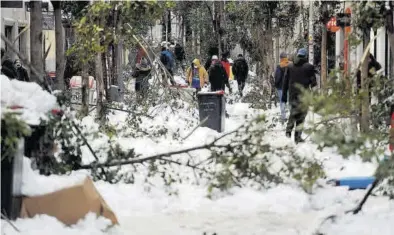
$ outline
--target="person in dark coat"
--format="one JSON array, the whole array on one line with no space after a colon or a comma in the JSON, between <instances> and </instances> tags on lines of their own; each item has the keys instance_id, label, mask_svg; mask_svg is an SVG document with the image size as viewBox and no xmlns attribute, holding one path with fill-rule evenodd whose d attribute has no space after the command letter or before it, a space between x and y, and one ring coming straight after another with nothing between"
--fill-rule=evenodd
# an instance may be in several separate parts
<instances>
[{"instance_id":1,"label":"person in dark coat","mask_svg":"<svg viewBox=\"0 0 394 235\"><path fill-rule=\"evenodd\" d=\"M289 92L289 101L291 109L289 118L286 129L286 136L291 138L291 133L295 125L296 126L295 135L295 143L303 142L301 136L302 132L299 129L303 123L306 117L307 113L307 109L302 106L300 98L301 98L301 91L298 86L300 86L306 89L312 88L317 85L316 81L315 70L314 66L308 62L307 57L307 50L303 48L298 50L298 52L293 64L289 64L288 68L283 84L282 102L285 103L287 102L287 92Z\"/></svg>"},{"instance_id":2,"label":"person in dark coat","mask_svg":"<svg viewBox=\"0 0 394 235\"><path fill-rule=\"evenodd\" d=\"M232 71L236 80L238 84L238 88L241 98L243 95L243 88L244 90L246 80L248 75L249 69L248 65L245 59L242 54L239 54L237 59L234 62L234 63L232 67Z\"/></svg>"},{"instance_id":3,"label":"person in dark coat","mask_svg":"<svg viewBox=\"0 0 394 235\"><path fill-rule=\"evenodd\" d=\"M174 51L176 62L176 66L178 69L180 65L181 67L183 72L185 69L184 62L186 58L184 49L178 42L175 47Z\"/></svg>"},{"instance_id":4,"label":"person in dark coat","mask_svg":"<svg viewBox=\"0 0 394 235\"><path fill-rule=\"evenodd\" d=\"M145 98L147 94L149 87L149 80L151 77L151 67L148 62L146 58L142 57L139 63L136 64L136 68L132 75L136 80L135 84L135 88L137 95L137 99L141 100Z\"/></svg>"},{"instance_id":5,"label":"person in dark coat","mask_svg":"<svg viewBox=\"0 0 394 235\"><path fill-rule=\"evenodd\" d=\"M286 116L285 103L281 101L282 96L282 92L284 77L287 72L287 68L289 63L289 60L286 53L284 52L283 51L280 55L280 62L277 66L275 72L275 77L274 75L275 83L275 88L277 89L280 105L281 115L281 119L283 123L286 119Z\"/></svg>"},{"instance_id":6,"label":"person in dark coat","mask_svg":"<svg viewBox=\"0 0 394 235\"><path fill-rule=\"evenodd\" d=\"M17 75L17 79L20 81L28 82L30 81L27 70L23 67L20 60L18 59L17 58L14 62L14 64L16 69Z\"/></svg>"},{"instance_id":7,"label":"person in dark coat","mask_svg":"<svg viewBox=\"0 0 394 235\"><path fill-rule=\"evenodd\" d=\"M17 78L17 73L13 64L13 63L10 58L8 58L7 54L6 56L6 52L2 47L1 52L1 61L2 59L1 68L1 73L8 77L8 78L13 79Z\"/></svg>"},{"instance_id":8,"label":"person in dark coat","mask_svg":"<svg viewBox=\"0 0 394 235\"><path fill-rule=\"evenodd\" d=\"M209 77L209 81L211 85L211 91L217 91L222 90L224 91L226 85L229 89L229 90L231 94L231 86L230 88L228 77L224 67L223 66L216 55L213 55L211 65L208 72Z\"/></svg>"},{"instance_id":9,"label":"person in dark coat","mask_svg":"<svg viewBox=\"0 0 394 235\"><path fill-rule=\"evenodd\" d=\"M382 68L380 64L375 58L372 54L369 54L368 61L368 78L372 78L376 72ZM358 93L361 88L361 71L359 70L356 75L357 91ZM373 85L373 82L371 82L369 86L369 102L371 102L371 89Z\"/></svg>"}]
</instances>

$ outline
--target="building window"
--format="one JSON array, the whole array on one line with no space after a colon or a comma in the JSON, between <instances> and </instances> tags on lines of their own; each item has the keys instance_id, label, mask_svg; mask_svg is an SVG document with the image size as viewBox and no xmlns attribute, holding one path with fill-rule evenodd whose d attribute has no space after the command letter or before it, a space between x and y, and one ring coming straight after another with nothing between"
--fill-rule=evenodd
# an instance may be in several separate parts
<instances>
[{"instance_id":1,"label":"building window","mask_svg":"<svg viewBox=\"0 0 394 235\"><path fill-rule=\"evenodd\" d=\"M5 32L5 36L11 43L12 41L12 30L13 26L5 26L5 30L4 34ZM5 50L8 51L8 47L6 43L5 48Z\"/></svg>"},{"instance_id":2,"label":"building window","mask_svg":"<svg viewBox=\"0 0 394 235\"><path fill-rule=\"evenodd\" d=\"M24 27L19 27L18 30L18 35L21 34L18 41L19 41L19 51L22 55L26 56L27 54L27 39L26 41L27 33L29 32L25 31L22 35L21 32L26 28Z\"/></svg>"}]
</instances>

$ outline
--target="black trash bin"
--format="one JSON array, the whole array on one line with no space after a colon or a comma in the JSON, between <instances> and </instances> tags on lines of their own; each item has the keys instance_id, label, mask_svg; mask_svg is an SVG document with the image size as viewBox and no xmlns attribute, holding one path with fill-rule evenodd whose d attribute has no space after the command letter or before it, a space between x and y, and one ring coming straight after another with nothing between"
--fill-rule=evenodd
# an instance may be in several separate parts
<instances>
[{"instance_id":1,"label":"black trash bin","mask_svg":"<svg viewBox=\"0 0 394 235\"><path fill-rule=\"evenodd\" d=\"M22 201L22 195L21 191L22 183L23 159L24 143L23 139L21 139L16 152L13 157L9 157L2 159L1 164L1 212L8 218L13 220L19 217Z\"/></svg>"},{"instance_id":2,"label":"black trash bin","mask_svg":"<svg viewBox=\"0 0 394 235\"><path fill-rule=\"evenodd\" d=\"M207 127L211 129L215 130L219 132L224 132L225 116L225 102L224 91L218 91L216 92L201 92L197 93L198 101L199 112L200 122L206 121L200 125L203 127Z\"/></svg>"}]
</instances>

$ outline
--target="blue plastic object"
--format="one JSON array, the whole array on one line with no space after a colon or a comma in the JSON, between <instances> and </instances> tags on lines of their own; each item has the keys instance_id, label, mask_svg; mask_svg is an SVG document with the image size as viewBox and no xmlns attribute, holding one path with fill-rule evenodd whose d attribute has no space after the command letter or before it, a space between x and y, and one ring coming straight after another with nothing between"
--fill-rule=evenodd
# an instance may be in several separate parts
<instances>
[{"instance_id":1,"label":"blue plastic object","mask_svg":"<svg viewBox=\"0 0 394 235\"><path fill-rule=\"evenodd\" d=\"M375 177L371 176L367 177L347 177L336 179L330 180L330 182L335 183L335 186L348 186L349 188L349 190L360 189L365 189L375 181Z\"/></svg>"}]
</instances>

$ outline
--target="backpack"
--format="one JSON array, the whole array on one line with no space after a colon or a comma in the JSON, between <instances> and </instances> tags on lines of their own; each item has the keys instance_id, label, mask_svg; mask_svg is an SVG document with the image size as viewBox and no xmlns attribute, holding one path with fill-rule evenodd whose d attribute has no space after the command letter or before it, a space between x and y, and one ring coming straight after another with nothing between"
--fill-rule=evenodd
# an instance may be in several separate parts
<instances>
[{"instance_id":1,"label":"backpack","mask_svg":"<svg viewBox=\"0 0 394 235\"><path fill-rule=\"evenodd\" d=\"M234 64L234 67L236 70L237 75L239 75L239 73L247 71L245 72L247 73L248 71L247 70L246 61L239 59L237 59Z\"/></svg>"}]
</instances>

